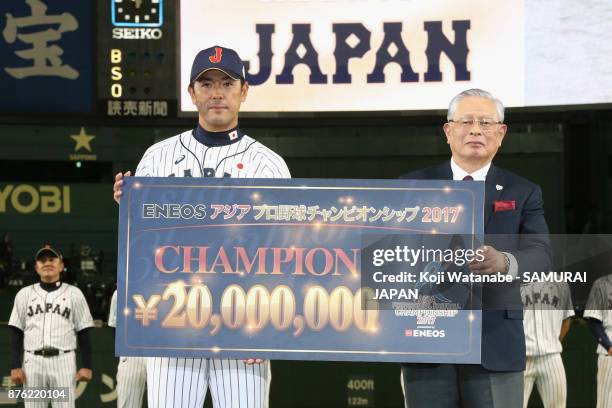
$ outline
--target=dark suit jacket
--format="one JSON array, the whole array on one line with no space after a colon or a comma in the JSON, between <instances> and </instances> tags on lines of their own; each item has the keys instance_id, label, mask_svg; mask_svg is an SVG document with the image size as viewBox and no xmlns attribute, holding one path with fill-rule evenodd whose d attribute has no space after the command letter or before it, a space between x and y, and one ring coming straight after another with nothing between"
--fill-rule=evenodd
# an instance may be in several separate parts
<instances>
[{"instance_id":1,"label":"dark suit jacket","mask_svg":"<svg viewBox=\"0 0 612 408\"><path fill-rule=\"evenodd\" d=\"M539 186L513 173L491 165L485 181L485 197L484 220L485 243L494 247L498 250L513 254L517 261L519 275L524 271L549 271L551 264L551 252L548 237L548 229L544 216L542 194ZM494 371L524 371L526 357L522 305L520 294L520 281L513 284L504 285L494 284L483 286L482 299L483 308L482 367ZM399 177L405 179L433 179L452 180L452 170L449 161L439 165L415 171ZM515 201L516 210L494 212L494 201ZM498 189L498 185L504 188Z\"/></svg>"}]
</instances>

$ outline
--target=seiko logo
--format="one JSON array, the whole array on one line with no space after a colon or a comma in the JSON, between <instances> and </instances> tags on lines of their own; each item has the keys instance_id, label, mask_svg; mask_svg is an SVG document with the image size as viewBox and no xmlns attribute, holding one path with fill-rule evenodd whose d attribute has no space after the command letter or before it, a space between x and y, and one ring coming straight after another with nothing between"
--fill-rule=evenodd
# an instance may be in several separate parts
<instances>
[{"instance_id":1,"label":"seiko logo","mask_svg":"<svg viewBox=\"0 0 612 408\"><path fill-rule=\"evenodd\" d=\"M157 40L162 38L163 33L161 29L157 28L113 28L112 33L112 38L115 39L142 40L148 39L149 40Z\"/></svg>"}]
</instances>

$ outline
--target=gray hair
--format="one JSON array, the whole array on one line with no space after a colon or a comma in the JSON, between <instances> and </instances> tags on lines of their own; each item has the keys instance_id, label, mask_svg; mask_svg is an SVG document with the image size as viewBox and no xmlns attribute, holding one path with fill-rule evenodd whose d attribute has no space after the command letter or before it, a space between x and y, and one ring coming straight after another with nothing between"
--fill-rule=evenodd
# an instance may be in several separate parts
<instances>
[{"instance_id":1,"label":"gray hair","mask_svg":"<svg viewBox=\"0 0 612 408\"><path fill-rule=\"evenodd\" d=\"M467 97L479 97L487 99L493 101L495 104L498 117L500 122L504 122L504 107L501 101L493 96L490 92L480 89L474 88L463 91L454 97L450 102L447 114L447 120L449 121L453 119L456 109L458 102Z\"/></svg>"}]
</instances>

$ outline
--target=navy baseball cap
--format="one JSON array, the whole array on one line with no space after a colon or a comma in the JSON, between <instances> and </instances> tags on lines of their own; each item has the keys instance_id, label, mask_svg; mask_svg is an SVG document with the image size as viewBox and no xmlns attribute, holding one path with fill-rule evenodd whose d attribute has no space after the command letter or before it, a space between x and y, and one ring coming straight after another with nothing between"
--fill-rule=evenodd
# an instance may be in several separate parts
<instances>
[{"instance_id":1,"label":"navy baseball cap","mask_svg":"<svg viewBox=\"0 0 612 408\"><path fill-rule=\"evenodd\" d=\"M47 244L41 248L37 251L35 256L35 260L38 260L44 256L49 256L57 258L62 259L62 257L61 253L48 244Z\"/></svg>"},{"instance_id":2,"label":"navy baseball cap","mask_svg":"<svg viewBox=\"0 0 612 408\"><path fill-rule=\"evenodd\" d=\"M196 55L191 68L190 83L192 83L201 75L206 71L214 69L222 71L234 80L245 79L245 71L243 63L237 52L231 49L219 46L214 46L209 48L202 50Z\"/></svg>"}]
</instances>

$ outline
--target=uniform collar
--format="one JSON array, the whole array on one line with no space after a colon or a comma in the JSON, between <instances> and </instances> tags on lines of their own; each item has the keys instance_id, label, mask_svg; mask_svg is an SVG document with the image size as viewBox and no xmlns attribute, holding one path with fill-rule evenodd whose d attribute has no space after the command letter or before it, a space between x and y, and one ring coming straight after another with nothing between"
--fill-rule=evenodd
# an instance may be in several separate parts
<instances>
[{"instance_id":1,"label":"uniform collar","mask_svg":"<svg viewBox=\"0 0 612 408\"><path fill-rule=\"evenodd\" d=\"M451 158L451 168L453 176L453 180L463 180L465 176L469 175L473 177L474 181L485 181L488 172L491 166L491 161L483 167L477 170L472 173L468 173L464 170Z\"/></svg>"},{"instance_id":2,"label":"uniform collar","mask_svg":"<svg viewBox=\"0 0 612 408\"><path fill-rule=\"evenodd\" d=\"M244 134L238 127L233 128L227 131L219 132L210 132L204 129L199 124L196 128L192 133L195 139L201 143L209 147L223 146L232 144L240 141Z\"/></svg>"},{"instance_id":3,"label":"uniform collar","mask_svg":"<svg viewBox=\"0 0 612 408\"><path fill-rule=\"evenodd\" d=\"M52 283L42 282L41 280L40 284L41 288L46 291L49 292L50 292L54 291L58 289L62 286L62 282L61 281L57 281Z\"/></svg>"}]
</instances>

